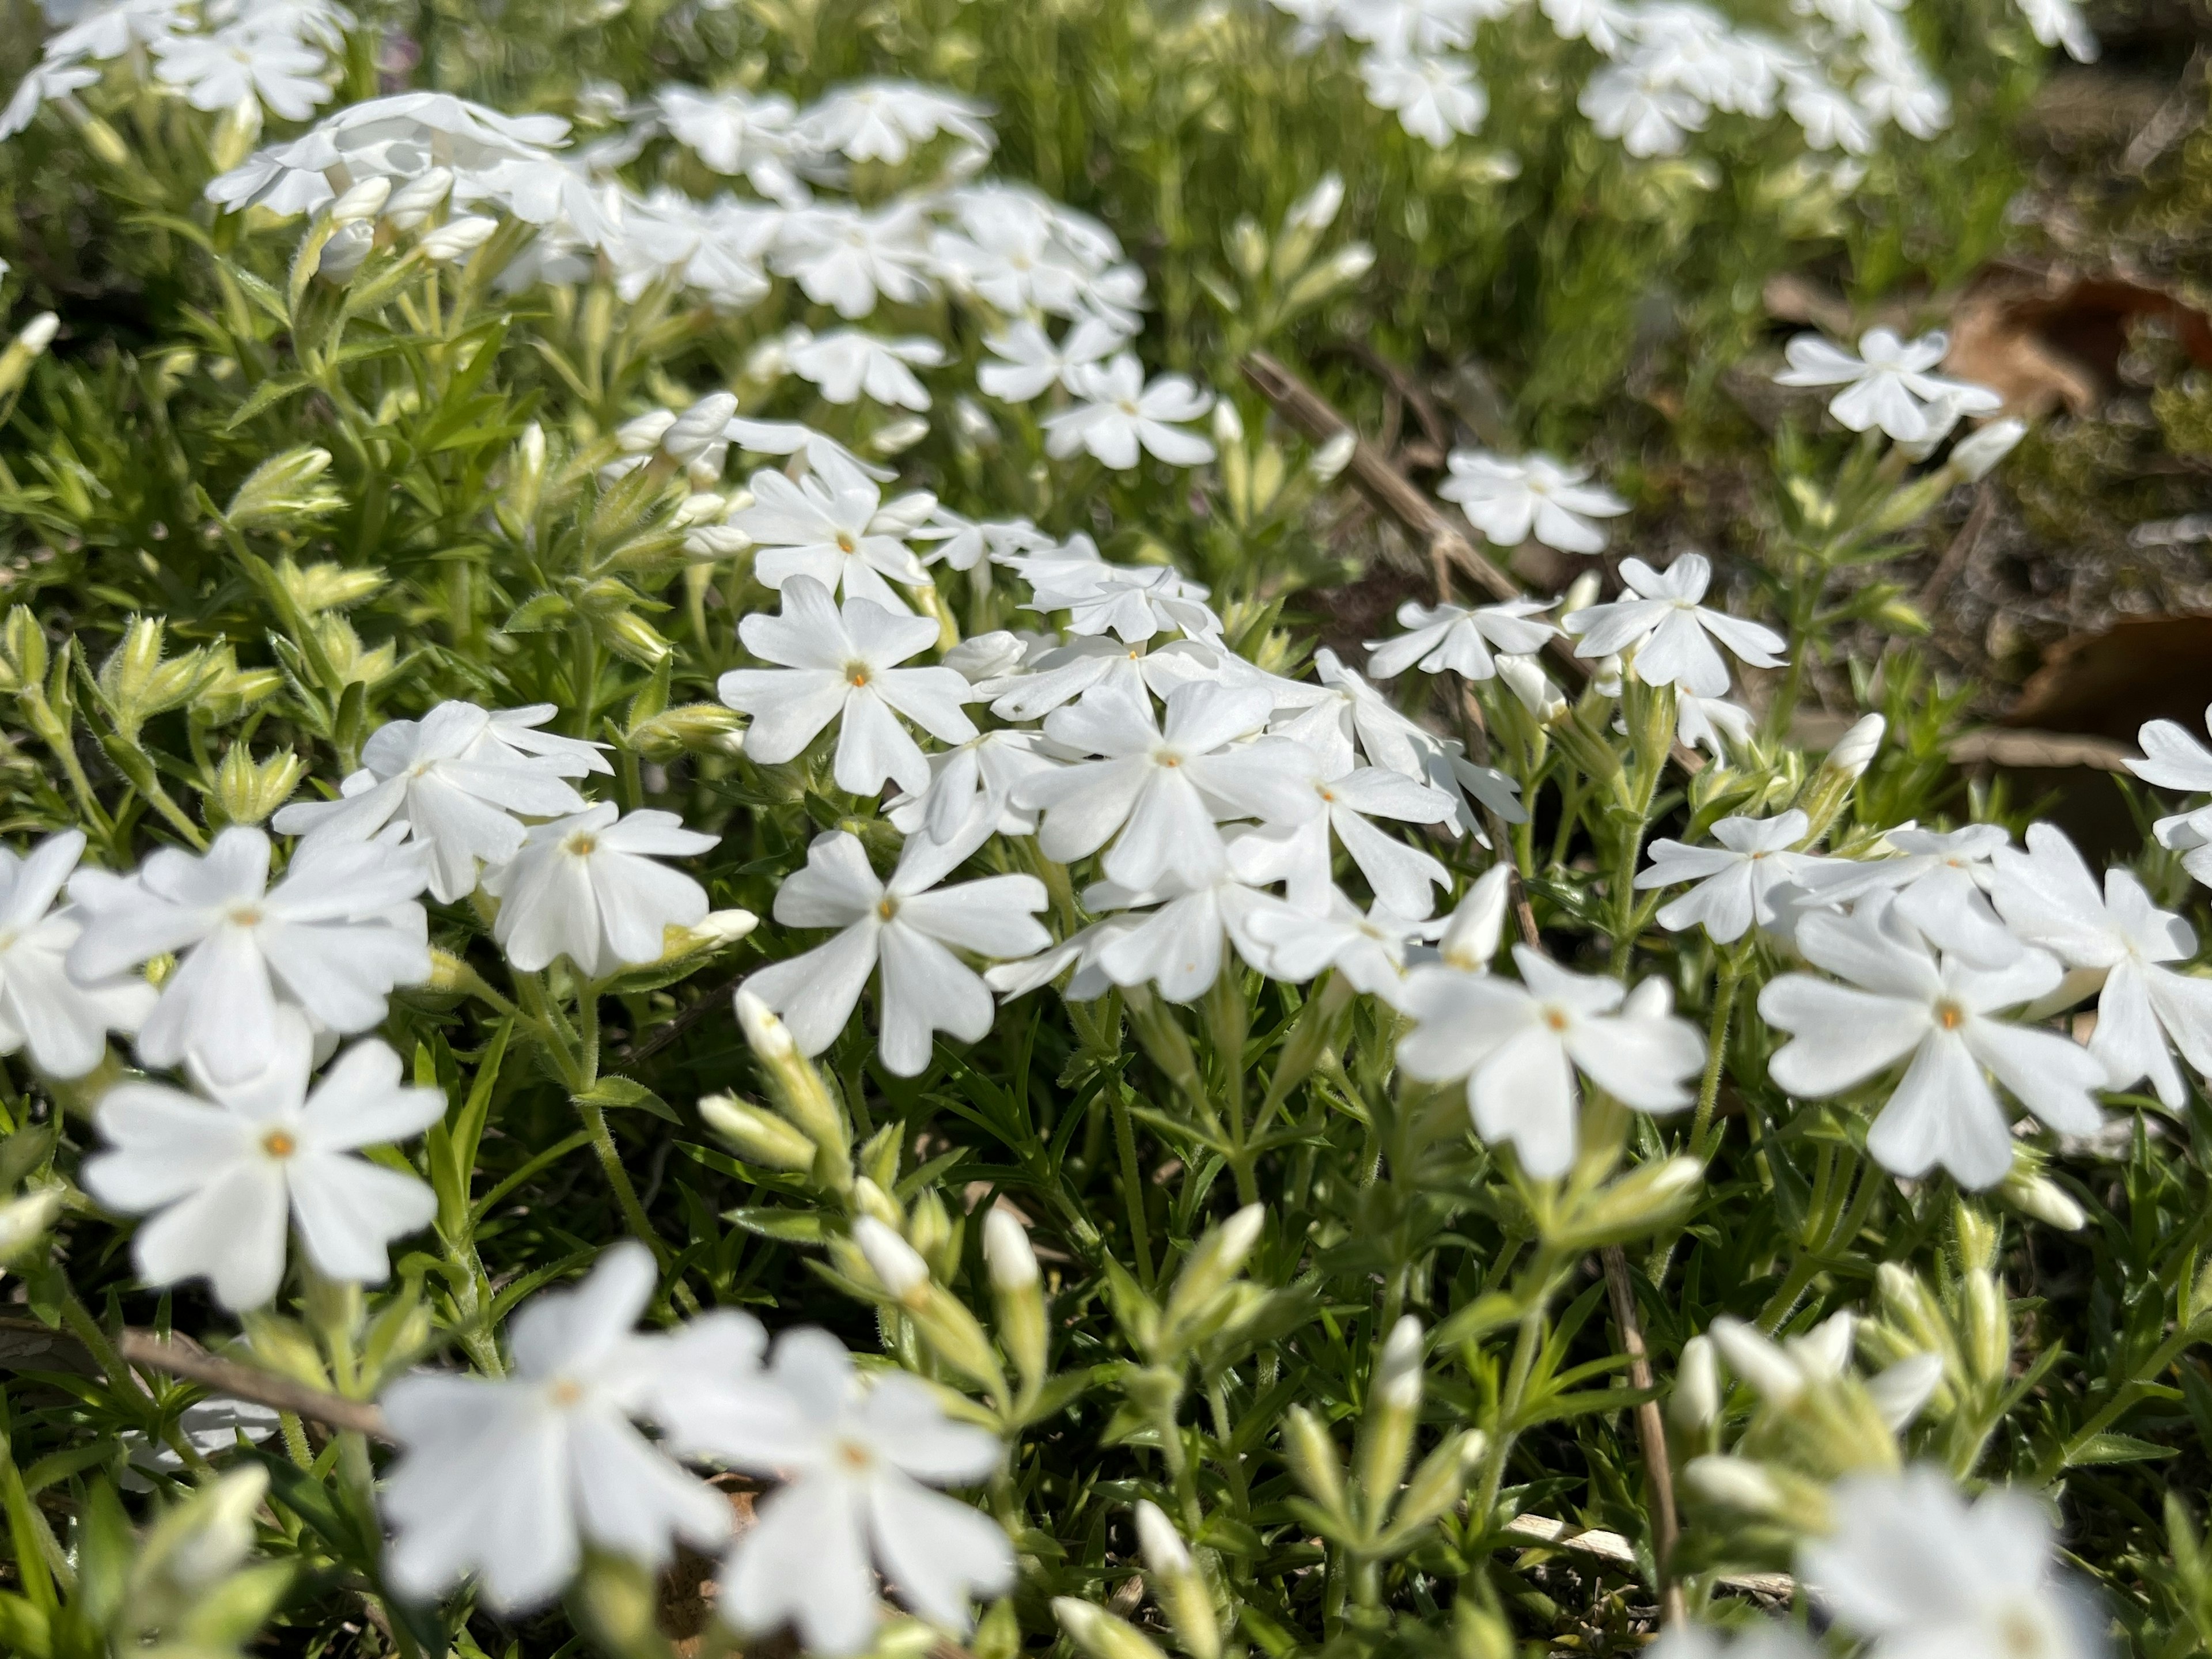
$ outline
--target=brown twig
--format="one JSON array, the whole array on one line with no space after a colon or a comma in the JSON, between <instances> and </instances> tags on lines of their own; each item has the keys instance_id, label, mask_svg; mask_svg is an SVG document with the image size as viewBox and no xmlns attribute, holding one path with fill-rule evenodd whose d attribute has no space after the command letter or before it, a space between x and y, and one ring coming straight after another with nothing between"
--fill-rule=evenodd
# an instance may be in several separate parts
<instances>
[{"instance_id":1,"label":"brown twig","mask_svg":"<svg viewBox=\"0 0 2212 1659\"><path fill-rule=\"evenodd\" d=\"M1969 514L1944 551L1916 598L1916 607L1924 614L1930 613L1966 566L1983 537L1994 514L1996 500L1993 486L1985 480L1979 484Z\"/></svg>"},{"instance_id":2,"label":"brown twig","mask_svg":"<svg viewBox=\"0 0 2212 1659\"><path fill-rule=\"evenodd\" d=\"M1415 539L1434 562L1455 564L1494 601L1506 602L1523 598L1519 584L1455 528L1442 510L1373 447L1359 438L1348 422L1316 390L1270 354L1254 350L1240 365L1247 380L1291 426L1316 442L1325 442L1341 433L1354 432L1355 444L1345 476L1362 495ZM1553 660L1577 686L1588 682L1594 665L1576 654L1571 641L1562 634L1547 642ZM1683 772L1693 775L1705 769L1705 757L1678 742L1670 750L1671 757Z\"/></svg>"},{"instance_id":3,"label":"brown twig","mask_svg":"<svg viewBox=\"0 0 2212 1659\"><path fill-rule=\"evenodd\" d=\"M354 1431L389 1443L393 1437L381 1409L371 1402L356 1401L305 1385L276 1373L220 1358L181 1337L163 1337L146 1329L125 1328L116 1341L118 1353L130 1364L195 1382L219 1394L287 1411L340 1430Z\"/></svg>"},{"instance_id":4,"label":"brown twig","mask_svg":"<svg viewBox=\"0 0 2212 1659\"><path fill-rule=\"evenodd\" d=\"M1655 1561L1661 1596L1662 1624L1677 1625L1687 1616L1683 1593L1670 1568L1679 1529L1663 1416L1656 1400L1647 1399L1635 1407L1635 1420L1652 1498ZM1629 1377L1634 1389L1652 1390L1655 1380L1644 1337L1624 1249L1616 1244L1603 1247L1601 1255L1613 1316L1630 1363Z\"/></svg>"}]
</instances>

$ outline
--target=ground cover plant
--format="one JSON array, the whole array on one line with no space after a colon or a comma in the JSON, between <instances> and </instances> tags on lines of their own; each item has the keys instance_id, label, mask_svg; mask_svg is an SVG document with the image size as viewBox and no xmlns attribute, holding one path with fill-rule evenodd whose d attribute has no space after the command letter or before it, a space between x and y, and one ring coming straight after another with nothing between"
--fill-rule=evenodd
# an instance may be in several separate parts
<instances>
[{"instance_id":1,"label":"ground cover plant","mask_svg":"<svg viewBox=\"0 0 2212 1659\"><path fill-rule=\"evenodd\" d=\"M1768 281L1813 270L1874 302L1954 283L1998 246L2018 182L2006 135L2051 55L2097 46L2069 4L1331 3L805 3L465 7L121 0L9 11L0 401L0 1643L23 1655L1081 1654L1093 1659L1302 1654L2189 1655L2212 1643L2205 1518L2212 981L2199 962L2212 860L2212 750L2172 720L2146 726L2125 790L2138 832L2112 867L1948 758L1975 691L1929 672L1903 565L2029 428L1911 326L1772 332ZM1699 465L1755 476L1720 557L1686 541Z\"/></svg>"}]
</instances>

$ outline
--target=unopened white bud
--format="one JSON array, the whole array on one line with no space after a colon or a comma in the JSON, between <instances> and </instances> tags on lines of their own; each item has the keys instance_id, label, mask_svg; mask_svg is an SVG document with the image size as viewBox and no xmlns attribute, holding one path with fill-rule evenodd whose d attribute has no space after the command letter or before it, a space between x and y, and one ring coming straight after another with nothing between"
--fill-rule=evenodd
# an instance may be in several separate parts
<instances>
[{"instance_id":1,"label":"unopened white bud","mask_svg":"<svg viewBox=\"0 0 2212 1659\"><path fill-rule=\"evenodd\" d=\"M1308 463L1308 471L1318 483L1328 484L1342 474L1352 460L1357 447L1357 436L1347 428L1339 431L1319 447Z\"/></svg>"},{"instance_id":2,"label":"unopened white bud","mask_svg":"<svg viewBox=\"0 0 2212 1659\"><path fill-rule=\"evenodd\" d=\"M2009 417L1985 424L1957 442L1949 457L1949 466L1968 483L1983 478L2021 442L2028 429L2025 422Z\"/></svg>"},{"instance_id":3,"label":"unopened white bud","mask_svg":"<svg viewBox=\"0 0 2212 1659\"><path fill-rule=\"evenodd\" d=\"M392 193L392 179L383 175L373 175L355 185L337 198L330 209L330 216L334 224L374 219L384 208Z\"/></svg>"},{"instance_id":4,"label":"unopened white bud","mask_svg":"<svg viewBox=\"0 0 2212 1659\"><path fill-rule=\"evenodd\" d=\"M2063 1231L2077 1231L2086 1225L2087 1216L2078 1202L2045 1175L2026 1173L2016 1167L2000 1187L2000 1195L2024 1213Z\"/></svg>"},{"instance_id":5,"label":"unopened white bud","mask_svg":"<svg viewBox=\"0 0 2212 1659\"><path fill-rule=\"evenodd\" d=\"M374 249L374 228L367 222L358 221L340 225L321 248L316 270L318 276L334 283L343 283L356 272Z\"/></svg>"},{"instance_id":6,"label":"unopened white bud","mask_svg":"<svg viewBox=\"0 0 2212 1659\"><path fill-rule=\"evenodd\" d=\"M658 448L664 436L676 422L678 416L671 410L658 409L635 417L617 428L615 435L618 448L625 454L647 455Z\"/></svg>"},{"instance_id":7,"label":"unopened white bud","mask_svg":"<svg viewBox=\"0 0 2212 1659\"><path fill-rule=\"evenodd\" d=\"M1598 572L1586 569L1571 582L1563 596L1559 607L1559 613L1562 618L1588 608L1598 600L1600 587Z\"/></svg>"},{"instance_id":8,"label":"unopened white bud","mask_svg":"<svg viewBox=\"0 0 2212 1659\"><path fill-rule=\"evenodd\" d=\"M1829 769L1853 780L1863 775L1878 752L1886 732L1886 720L1881 714L1869 714L1854 724L1830 750L1824 763Z\"/></svg>"},{"instance_id":9,"label":"unopened white bud","mask_svg":"<svg viewBox=\"0 0 2212 1659\"><path fill-rule=\"evenodd\" d=\"M393 190L384 207L384 216L394 228L404 231L416 228L442 204L451 191L454 178L449 168L435 167Z\"/></svg>"},{"instance_id":10,"label":"unopened white bud","mask_svg":"<svg viewBox=\"0 0 2212 1659\"><path fill-rule=\"evenodd\" d=\"M1220 1228L1221 1259L1232 1273L1240 1267L1258 1240L1265 1224L1265 1208L1256 1202L1244 1206L1232 1215Z\"/></svg>"},{"instance_id":11,"label":"unopened white bud","mask_svg":"<svg viewBox=\"0 0 2212 1659\"><path fill-rule=\"evenodd\" d=\"M1185 1542L1171 1522L1158 1506L1147 1499L1139 1499L1133 1510L1140 1546L1148 1567L1156 1575L1164 1577L1190 1571L1194 1565Z\"/></svg>"},{"instance_id":12,"label":"unopened white bud","mask_svg":"<svg viewBox=\"0 0 2212 1659\"><path fill-rule=\"evenodd\" d=\"M456 218L424 234L418 244L426 258L442 264L458 260L486 243L498 229L498 221L487 216L471 215Z\"/></svg>"},{"instance_id":13,"label":"unopened white bud","mask_svg":"<svg viewBox=\"0 0 2212 1659\"><path fill-rule=\"evenodd\" d=\"M862 1215L853 1223L853 1236L881 1285L892 1297L902 1301L929 1283L929 1272L924 1259L908 1243L882 1221L872 1216Z\"/></svg>"},{"instance_id":14,"label":"unopened white bud","mask_svg":"<svg viewBox=\"0 0 2212 1659\"><path fill-rule=\"evenodd\" d=\"M1740 1458L1718 1455L1697 1457L1687 1465L1685 1474L1692 1489L1710 1502L1755 1513L1773 1514L1783 1507L1784 1500L1780 1488L1764 1468Z\"/></svg>"},{"instance_id":15,"label":"unopened white bud","mask_svg":"<svg viewBox=\"0 0 2212 1659\"><path fill-rule=\"evenodd\" d=\"M909 416L890 422L872 434L866 447L870 453L886 458L902 453L927 435L929 427L927 420L918 416Z\"/></svg>"},{"instance_id":16,"label":"unopened white bud","mask_svg":"<svg viewBox=\"0 0 2212 1659\"><path fill-rule=\"evenodd\" d=\"M44 353L56 337L59 325L58 315L50 310L38 314L16 334L15 343L27 354L34 356Z\"/></svg>"},{"instance_id":17,"label":"unopened white bud","mask_svg":"<svg viewBox=\"0 0 2212 1659\"><path fill-rule=\"evenodd\" d=\"M1036 1284L1040 1277L1038 1263L1024 1226L1008 1209L994 1205L984 1217L983 1254L993 1287L1001 1291L1018 1291Z\"/></svg>"},{"instance_id":18,"label":"unopened white bud","mask_svg":"<svg viewBox=\"0 0 2212 1659\"><path fill-rule=\"evenodd\" d=\"M1498 677L1530 714L1540 720L1549 721L1565 708L1565 699L1531 655L1499 653L1497 658Z\"/></svg>"},{"instance_id":19,"label":"unopened white bud","mask_svg":"<svg viewBox=\"0 0 2212 1659\"><path fill-rule=\"evenodd\" d=\"M969 637L942 654L940 665L954 669L972 684L1010 673L1021 664L1027 648L1019 636L1007 630L997 630Z\"/></svg>"},{"instance_id":20,"label":"unopened white bud","mask_svg":"<svg viewBox=\"0 0 2212 1659\"><path fill-rule=\"evenodd\" d=\"M1387 1338L1379 1359L1375 1384L1375 1395L1382 1404L1396 1411L1410 1413L1419 1408L1423 1390L1423 1330L1419 1319L1410 1314L1401 1316Z\"/></svg>"},{"instance_id":21,"label":"unopened white bud","mask_svg":"<svg viewBox=\"0 0 2212 1659\"><path fill-rule=\"evenodd\" d=\"M773 1062L788 1060L795 1054L795 1043L787 1026L755 993L741 987L735 994L735 1010L742 1030L752 1050L763 1060Z\"/></svg>"},{"instance_id":22,"label":"unopened white bud","mask_svg":"<svg viewBox=\"0 0 2212 1659\"><path fill-rule=\"evenodd\" d=\"M1687 1340L1680 1357L1673 1395L1669 1403L1669 1415L1677 1427L1693 1433L1703 1431L1719 1419L1721 1399L1717 1359L1711 1339L1702 1334Z\"/></svg>"},{"instance_id":23,"label":"unopened white bud","mask_svg":"<svg viewBox=\"0 0 2212 1659\"><path fill-rule=\"evenodd\" d=\"M1345 185L1340 174L1331 171L1310 193L1293 205L1286 216L1286 225L1316 233L1325 230L1336 218L1345 198Z\"/></svg>"},{"instance_id":24,"label":"unopened white bud","mask_svg":"<svg viewBox=\"0 0 2212 1659\"><path fill-rule=\"evenodd\" d=\"M712 445L726 442L725 430L738 408L734 394L719 391L703 397L669 423L659 441L662 452L684 465L703 456Z\"/></svg>"},{"instance_id":25,"label":"unopened white bud","mask_svg":"<svg viewBox=\"0 0 2212 1659\"><path fill-rule=\"evenodd\" d=\"M1232 399L1224 397L1217 403L1212 412L1212 424L1214 439L1219 447L1227 448L1243 444L1245 434L1243 423Z\"/></svg>"},{"instance_id":26,"label":"unopened white bud","mask_svg":"<svg viewBox=\"0 0 2212 1659\"><path fill-rule=\"evenodd\" d=\"M1509 904L1511 867L1501 859L1476 880L1451 916L1439 941L1439 951L1444 964L1468 973L1485 973L1499 945Z\"/></svg>"}]
</instances>

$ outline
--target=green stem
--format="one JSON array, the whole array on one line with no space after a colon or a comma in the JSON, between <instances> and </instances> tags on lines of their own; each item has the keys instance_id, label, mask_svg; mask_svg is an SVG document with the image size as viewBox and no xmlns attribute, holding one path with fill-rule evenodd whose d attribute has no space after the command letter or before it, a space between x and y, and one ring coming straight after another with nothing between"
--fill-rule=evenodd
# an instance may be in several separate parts
<instances>
[{"instance_id":1,"label":"green stem","mask_svg":"<svg viewBox=\"0 0 2212 1659\"><path fill-rule=\"evenodd\" d=\"M654 1231L622 1161L601 1105L579 1097L575 1103L593 1149L631 1233L651 1249L661 1271L665 1273L671 1260L667 1246Z\"/></svg>"},{"instance_id":2,"label":"green stem","mask_svg":"<svg viewBox=\"0 0 2212 1659\"><path fill-rule=\"evenodd\" d=\"M1729 949L1721 956L1708 1029L1706 1063L1695 1110L1690 1140L1690 1155L1702 1164L1709 1162L1717 1146L1717 1137L1711 1135L1734 1003L1745 964L1741 952Z\"/></svg>"},{"instance_id":3,"label":"green stem","mask_svg":"<svg viewBox=\"0 0 2212 1659\"><path fill-rule=\"evenodd\" d=\"M1143 1176L1138 1158L1132 1118L1126 1101L1116 1090L1111 1108L1132 1237L1132 1249L1139 1281L1148 1291L1154 1286L1154 1272L1146 1211Z\"/></svg>"}]
</instances>

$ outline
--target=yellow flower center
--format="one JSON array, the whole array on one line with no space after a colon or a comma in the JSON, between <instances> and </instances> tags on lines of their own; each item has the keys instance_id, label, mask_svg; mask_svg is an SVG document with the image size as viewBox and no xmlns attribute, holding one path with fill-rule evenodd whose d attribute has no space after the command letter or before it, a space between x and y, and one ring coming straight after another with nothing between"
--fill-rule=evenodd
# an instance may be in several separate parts
<instances>
[{"instance_id":1,"label":"yellow flower center","mask_svg":"<svg viewBox=\"0 0 2212 1659\"><path fill-rule=\"evenodd\" d=\"M279 1129L268 1132L263 1138L261 1143L265 1152L272 1158L279 1159L288 1158L297 1151L297 1142L294 1136L286 1131Z\"/></svg>"}]
</instances>

